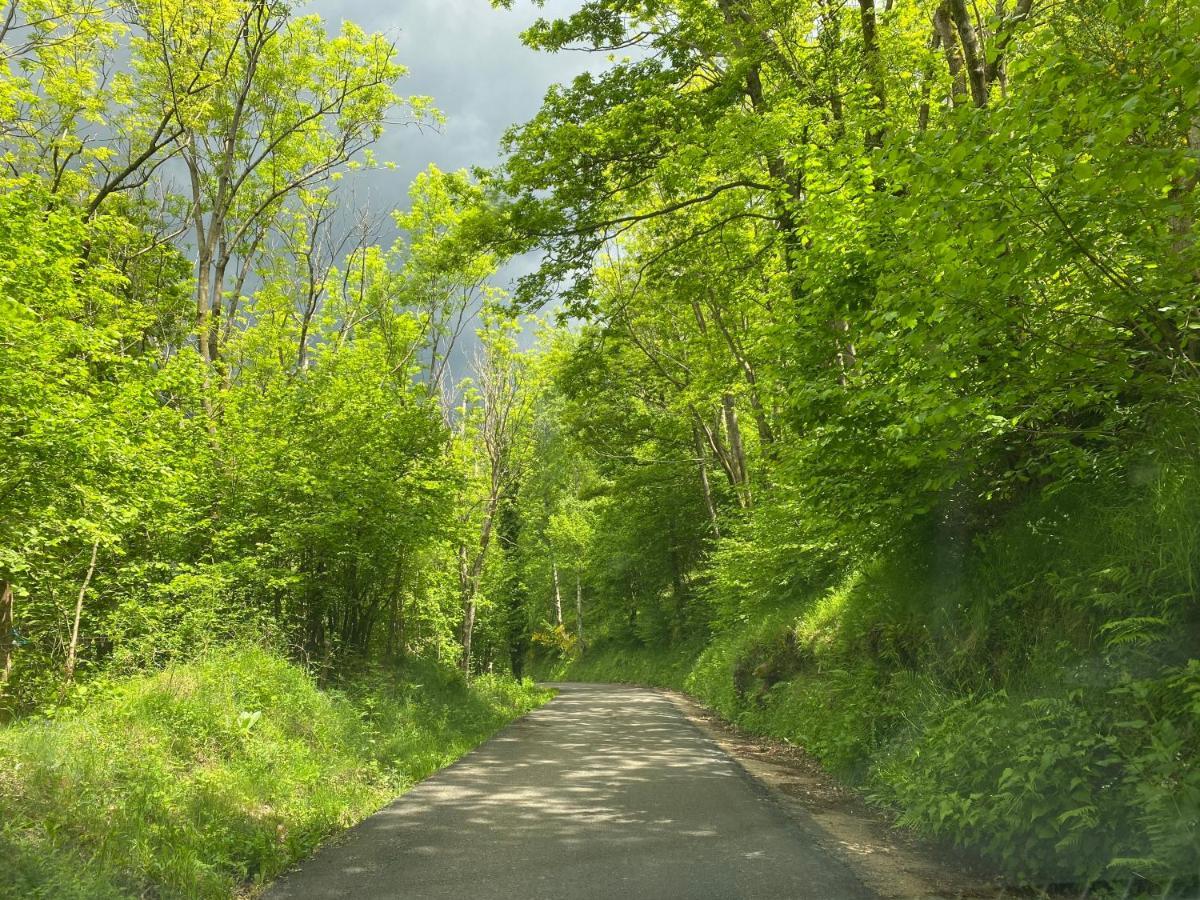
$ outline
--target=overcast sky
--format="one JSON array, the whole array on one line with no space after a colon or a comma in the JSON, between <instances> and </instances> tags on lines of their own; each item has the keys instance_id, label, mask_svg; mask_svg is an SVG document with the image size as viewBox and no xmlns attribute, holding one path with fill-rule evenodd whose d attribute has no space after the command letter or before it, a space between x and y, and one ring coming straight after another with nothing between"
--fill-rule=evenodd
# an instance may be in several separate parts
<instances>
[{"instance_id":1,"label":"overcast sky","mask_svg":"<svg viewBox=\"0 0 1200 900\"><path fill-rule=\"evenodd\" d=\"M586 69L604 65L604 59L578 52L551 54L528 49L520 42L520 33L539 16L552 17L579 8L578 0L550 0L540 11L528 0L516 0L514 11L494 10L488 0L322 0L296 10L321 14L331 32L336 32L341 20L350 20L369 31L383 32L396 43L399 61L410 69L397 88L401 94L430 96L446 117L446 124L438 131L392 126L375 149L378 160L396 162L398 170L364 173L348 181L359 202L365 194L372 209L378 212L407 205L407 189L414 176L432 163L445 170L496 163L501 136L508 127L534 116L549 85L568 81ZM534 260L520 260L504 269L508 279L533 265Z\"/></svg>"},{"instance_id":2,"label":"overcast sky","mask_svg":"<svg viewBox=\"0 0 1200 900\"><path fill-rule=\"evenodd\" d=\"M491 166L499 160L499 142L506 129L535 115L549 85L568 82L587 69L597 70L608 64L604 56L579 52L546 53L530 50L521 43L520 33L539 17L559 17L579 8L580 0L548 0L540 10L529 0L516 0L513 11L496 10L485 0L317 0L295 11L320 14L332 34L337 32L342 20L351 20L369 32L382 32L396 44L398 60L410 70L396 88L401 95L430 96L447 121L437 130L395 126L388 129L375 149L377 160L396 163L396 170L379 170L349 175L338 190L377 214L408 206L407 190L414 177L432 163L446 171L475 166ZM510 289L516 278L537 268L537 253L506 262L494 280L498 286ZM450 359L454 377L464 375L475 340L470 327ZM526 329L519 342L527 348L536 341L536 333ZM380 242L391 243L396 233L388 228L379 235Z\"/></svg>"}]
</instances>

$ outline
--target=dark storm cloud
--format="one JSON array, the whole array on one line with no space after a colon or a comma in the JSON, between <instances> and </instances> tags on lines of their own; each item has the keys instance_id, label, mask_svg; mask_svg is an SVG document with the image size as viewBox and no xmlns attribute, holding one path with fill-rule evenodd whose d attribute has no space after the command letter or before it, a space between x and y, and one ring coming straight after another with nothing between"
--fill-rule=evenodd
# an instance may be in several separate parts
<instances>
[{"instance_id":1,"label":"dark storm cloud","mask_svg":"<svg viewBox=\"0 0 1200 900\"><path fill-rule=\"evenodd\" d=\"M581 53L546 54L527 49L520 41L519 33L538 17L565 14L580 5L572 0L551 0L540 11L527 2L517 2L515 11L494 10L487 0L321 0L300 10L320 14L333 32L341 20L351 20L369 31L383 32L396 43L399 60L410 72L399 84L400 94L430 96L446 117L446 124L437 131L403 127L390 128L376 148L378 159L397 163L396 171L363 173L355 178L355 194L368 193L373 209L407 205L407 188L414 176L432 163L444 170L491 165L497 162L500 138L509 126L534 116L549 85L568 81L588 68L603 66L604 59Z\"/></svg>"},{"instance_id":2,"label":"dark storm cloud","mask_svg":"<svg viewBox=\"0 0 1200 900\"><path fill-rule=\"evenodd\" d=\"M567 82L586 70L599 70L608 64L605 56L574 52L551 54L534 51L522 45L519 34L539 17L554 18L579 8L579 0L548 0L540 10L527 0L517 0L512 11L493 9L488 0L319 0L296 11L321 15L331 32L337 32L340 21L349 20L370 32L382 32L396 44L398 60L410 70L396 89L403 95L430 96L447 121L438 130L392 126L374 149L379 162L394 162L397 168L360 172L346 177L339 191L351 207L366 208L377 216L408 205L407 189L415 176L432 164L445 171L495 164L499 159L499 145L506 128L534 116L549 85ZM507 261L493 281L509 289L515 279L536 269L540 256L529 254ZM452 357L452 370L459 375L466 370L474 339L469 332ZM389 244L396 234L385 221L377 239ZM520 341L527 347L535 338L528 330Z\"/></svg>"}]
</instances>

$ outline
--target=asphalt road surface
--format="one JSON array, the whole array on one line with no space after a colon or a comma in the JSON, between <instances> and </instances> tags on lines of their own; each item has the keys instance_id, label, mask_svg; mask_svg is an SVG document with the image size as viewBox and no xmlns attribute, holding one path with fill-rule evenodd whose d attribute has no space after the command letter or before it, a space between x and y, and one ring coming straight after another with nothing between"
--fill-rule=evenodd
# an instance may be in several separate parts
<instances>
[{"instance_id":1,"label":"asphalt road surface","mask_svg":"<svg viewBox=\"0 0 1200 900\"><path fill-rule=\"evenodd\" d=\"M493 739L354 828L270 887L267 900L454 898L458 900L641 900L763 898L831 900L874 897L843 863L821 851L748 774L684 716L670 700L653 690L607 685L563 684L556 699L509 726Z\"/></svg>"}]
</instances>

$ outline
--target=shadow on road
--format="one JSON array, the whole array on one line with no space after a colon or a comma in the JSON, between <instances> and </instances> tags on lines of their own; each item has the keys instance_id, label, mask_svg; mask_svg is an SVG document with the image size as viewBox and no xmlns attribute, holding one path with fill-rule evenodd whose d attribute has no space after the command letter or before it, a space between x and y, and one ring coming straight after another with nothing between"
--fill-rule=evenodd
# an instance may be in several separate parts
<instances>
[{"instance_id":1,"label":"shadow on road","mask_svg":"<svg viewBox=\"0 0 1200 900\"><path fill-rule=\"evenodd\" d=\"M693 726L669 700L650 690L608 685L563 684L553 702L523 718L476 751L420 785L274 885L268 898L622 898L854 898L871 896L842 863L821 853L720 748Z\"/></svg>"}]
</instances>

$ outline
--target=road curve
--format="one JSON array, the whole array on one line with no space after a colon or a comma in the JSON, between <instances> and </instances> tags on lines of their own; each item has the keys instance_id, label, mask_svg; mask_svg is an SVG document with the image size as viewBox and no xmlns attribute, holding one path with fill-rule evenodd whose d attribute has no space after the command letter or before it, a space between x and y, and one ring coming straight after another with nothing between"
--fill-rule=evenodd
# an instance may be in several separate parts
<instances>
[{"instance_id":1,"label":"road curve","mask_svg":"<svg viewBox=\"0 0 1200 900\"><path fill-rule=\"evenodd\" d=\"M743 769L686 718L668 698L653 690L609 685L561 684L556 698L354 828L270 887L267 900L450 898L461 900L668 900L675 898L779 900L854 900L874 897L844 864L820 850Z\"/></svg>"}]
</instances>

